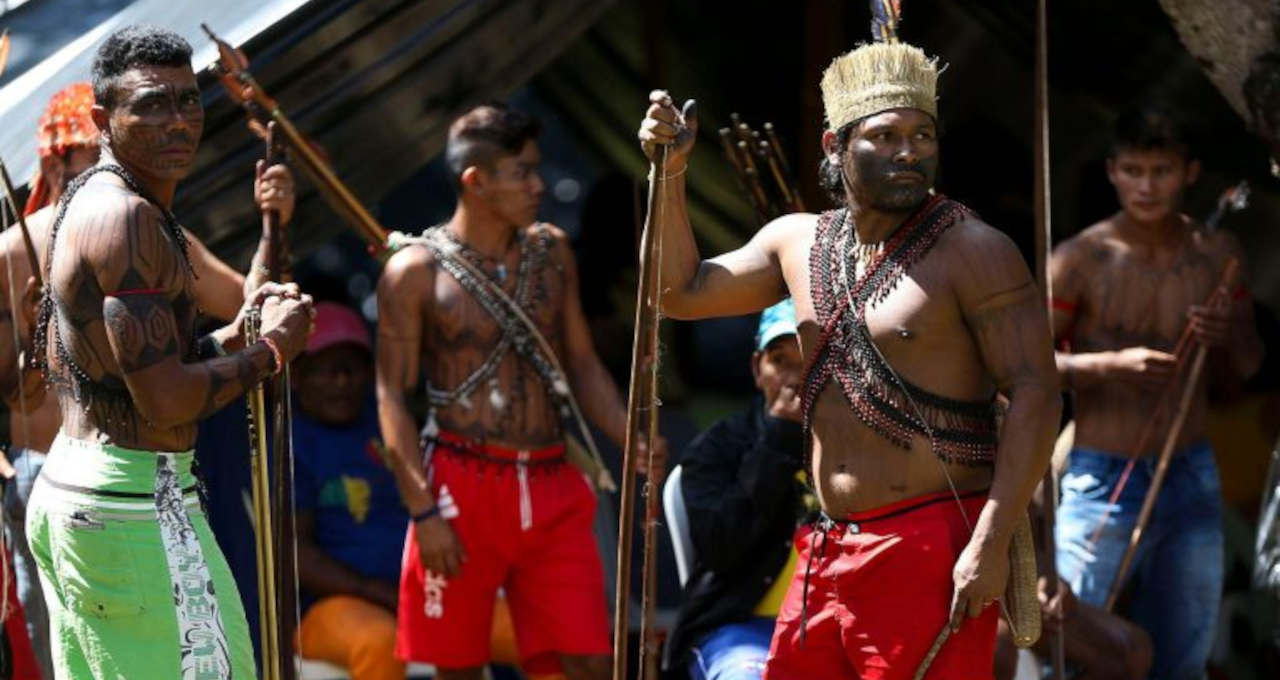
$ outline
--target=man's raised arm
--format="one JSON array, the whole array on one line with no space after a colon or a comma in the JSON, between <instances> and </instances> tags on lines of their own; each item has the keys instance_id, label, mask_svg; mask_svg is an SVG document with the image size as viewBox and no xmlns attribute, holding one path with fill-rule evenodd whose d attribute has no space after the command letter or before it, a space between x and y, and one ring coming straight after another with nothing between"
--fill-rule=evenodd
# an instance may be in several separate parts
<instances>
[{"instance_id":1,"label":"man's raised arm","mask_svg":"<svg viewBox=\"0 0 1280 680\"><path fill-rule=\"evenodd\" d=\"M666 167L657 169L666 177L665 190L658 198L658 212L662 219L663 248L660 279L663 290L663 313L674 318L688 319L745 314L763 309L787 295L777 252L784 237L795 233L796 224L803 216L787 216L770 223L742 248L709 260L701 260L689 221L686 194L686 161L695 140L698 125L692 102L687 102L683 113L677 111L666 91L654 91L650 96L650 105L638 133L645 155L656 162L658 145L668 145ZM658 216L650 215L646 219L652 221Z\"/></svg>"},{"instance_id":2,"label":"man's raised arm","mask_svg":"<svg viewBox=\"0 0 1280 680\"><path fill-rule=\"evenodd\" d=\"M119 201L103 214L101 222L81 237L88 246L82 253L95 273L103 293L102 312L105 331L111 351L138 413L155 427L170 428L195 423L241 395L276 369L275 358L267 343L273 343L286 362L301 353L310 326L310 300L291 287L275 291L287 297L273 297L262 304L262 336L270 339L229 355L189 364L182 362L181 340L170 297L176 281L185 275L182 262L172 246L157 209L134 196ZM235 324L215 332L225 338L239 336L239 318Z\"/></svg>"}]
</instances>

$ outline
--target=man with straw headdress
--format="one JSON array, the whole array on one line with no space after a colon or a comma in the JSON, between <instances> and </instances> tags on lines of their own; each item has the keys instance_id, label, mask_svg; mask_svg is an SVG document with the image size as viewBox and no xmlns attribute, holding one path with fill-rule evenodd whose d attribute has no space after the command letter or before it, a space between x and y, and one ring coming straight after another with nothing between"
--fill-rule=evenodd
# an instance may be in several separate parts
<instances>
[{"instance_id":1,"label":"man with straw headdress","mask_svg":"<svg viewBox=\"0 0 1280 680\"><path fill-rule=\"evenodd\" d=\"M811 475L825 518L801 543L800 565L779 615L765 676L772 679L825 677L910 678L948 622L955 638L934 658L932 677L991 677L997 607L991 606L1003 593L1010 570L1010 539L1047 464L1061 406L1045 306L1014 243L961 205L931 191L938 164L936 63L915 47L897 43L862 46L835 59L823 75L822 90L828 129L823 135L823 181L841 207L821 214L791 214L768 223L745 247L708 260L700 259L689 223L683 176L698 126L691 104L677 112L667 92L654 92L638 136L647 155L657 159L656 145L668 145L664 172L668 188L657 211L664 244L661 273L665 314L684 319L747 313L765 308L790 293L795 300L801 345L808 368L802 397ZM1001 427L995 418L998 392L1010 401Z\"/></svg>"}]
</instances>

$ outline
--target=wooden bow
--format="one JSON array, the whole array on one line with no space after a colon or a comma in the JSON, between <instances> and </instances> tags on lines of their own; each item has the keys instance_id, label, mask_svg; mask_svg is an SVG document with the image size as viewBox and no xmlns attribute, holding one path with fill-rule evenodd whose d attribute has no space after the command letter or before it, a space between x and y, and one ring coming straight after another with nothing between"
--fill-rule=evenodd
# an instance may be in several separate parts
<instances>
[{"instance_id":1,"label":"wooden bow","mask_svg":"<svg viewBox=\"0 0 1280 680\"><path fill-rule=\"evenodd\" d=\"M1152 513L1183 427L1192 404L1209 348L1195 341L1189 321L1173 352L1177 359L1177 367L1157 406L1142 432L1109 502L1109 506L1114 506L1138 457L1145 451L1157 421L1163 417L1176 387L1181 386L1178 405L1163 444L1151 482L1108 594L1104 607L1107 612L1113 610ZM1230 304L1230 287L1238 272L1238 261L1233 257L1228 260L1218 284L1204 305L1211 308L1218 308ZM1107 518L1105 514L1091 541L1096 543ZM1189 360L1190 368L1184 372Z\"/></svg>"},{"instance_id":2,"label":"wooden bow","mask_svg":"<svg viewBox=\"0 0 1280 680\"><path fill-rule=\"evenodd\" d=\"M293 652L293 638L298 625L298 599L296 527L295 523L292 438L292 417L289 364L284 364L268 385L259 384L247 395L251 455L252 503L254 515L262 673L263 680L294 680L299 676ZM271 238L266 266L269 280L280 281L289 278L283 231L276 210L263 210L263 229ZM278 126L273 120L266 128L266 163L268 167L281 161L282 150L277 133ZM250 343L259 341L260 319L255 308L246 322L246 335ZM272 417L272 446L267 448L267 419L268 403Z\"/></svg>"},{"instance_id":3,"label":"wooden bow","mask_svg":"<svg viewBox=\"0 0 1280 680\"><path fill-rule=\"evenodd\" d=\"M658 383L660 304L661 237L663 197L666 191L665 172L668 146L658 146L657 157L651 165L647 218L641 237L635 329L629 388L627 427L622 473L615 601L613 680L626 680L634 498L636 483L635 457L642 451L649 455L644 487L643 558L641 640L639 655L640 679L655 680L658 668L658 642L653 628L656 596L656 529L662 470L656 468L652 454L656 449L658 438Z\"/></svg>"}]
</instances>

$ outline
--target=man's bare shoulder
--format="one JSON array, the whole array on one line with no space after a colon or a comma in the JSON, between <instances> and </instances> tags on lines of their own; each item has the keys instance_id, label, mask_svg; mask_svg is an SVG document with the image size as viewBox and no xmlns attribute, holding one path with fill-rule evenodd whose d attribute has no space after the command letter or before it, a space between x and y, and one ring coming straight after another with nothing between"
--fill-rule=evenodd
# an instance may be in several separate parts
<instances>
[{"instance_id":1,"label":"man's bare shoulder","mask_svg":"<svg viewBox=\"0 0 1280 680\"><path fill-rule=\"evenodd\" d=\"M774 219L763 226L753 239L771 253L782 255L788 252L792 248L802 247L807 248L812 241L818 223L819 215L812 213L790 213Z\"/></svg>"},{"instance_id":2,"label":"man's bare shoulder","mask_svg":"<svg viewBox=\"0 0 1280 680\"><path fill-rule=\"evenodd\" d=\"M25 217L24 220L31 235L32 240L38 250L42 248L49 229L56 215L56 206L51 205L42 208ZM20 234L15 234L19 241L23 240Z\"/></svg>"},{"instance_id":3,"label":"man's bare shoulder","mask_svg":"<svg viewBox=\"0 0 1280 680\"><path fill-rule=\"evenodd\" d=\"M1076 234L1062 241L1054 247L1052 255L1054 266L1074 270L1087 269L1100 260L1115 247L1117 236L1113 220L1109 217L1084 228Z\"/></svg>"},{"instance_id":4,"label":"man's bare shoulder","mask_svg":"<svg viewBox=\"0 0 1280 680\"><path fill-rule=\"evenodd\" d=\"M947 266L948 278L962 305L966 308L1004 294L1021 290L1034 284L1029 269L1018 247L1008 235L973 215L962 220L943 233L934 251L940 253Z\"/></svg>"},{"instance_id":5,"label":"man's bare shoulder","mask_svg":"<svg viewBox=\"0 0 1280 680\"><path fill-rule=\"evenodd\" d=\"M74 196L59 227L59 248L70 248L83 261L102 273L123 267L151 269L156 273L168 273L172 268L168 266L177 260L166 226L166 217L160 208L140 196L109 180L98 181L95 177ZM76 234L75 238L63 241L61 234Z\"/></svg>"},{"instance_id":6,"label":"man's bare shoulder","mask_svg":"<svg viewBox=\"0 0 1280 680\"><path fill-rule=\"evenodd\" d=\"M975 216L971 216L958 222L944 232L939 240L940 251L973 262L985 261L992 266L1025 265L1021 252L1014 241L1005 233Z\"/></svg>"},{"instance_id":7,"label":"man's bare shoulder","mask_svg":"<svg viewBox=\"0 0 1280 680\"><path fill-rule=\"evenodd\" d=\"M533 237L544 237L548 238L553 248L559 252L572 251L571 237L566 231L553 223L545 222L535 222L522 230L522 237L526 240Z\"/></svg>"},{"instance_id":8,"label":"man's bare shoulder","mask_svg":"<svg viewBox=\"0 0 1280 680\"><path fill-rule=\"evenodd\" d=\"M383 269L378 286L379 297L384 299L384 303L404 299L408 296L415 298L428 288L437 266L436 257L430 249L420 244L410 244L399 249L389 257Z\"/></svg>"},{"instance_id":9,"label":"man's bare shoulder","mask_svg":"<svg viewBox=\"0 0 1280 680\"><path fill-rule=\"evenodd\" d=\"M539 221L533 223L521 230L524 237L545 235L556 241L565 242L570 240L567 232L563 229L553 223Z\"/></svg>"}]
</instances>

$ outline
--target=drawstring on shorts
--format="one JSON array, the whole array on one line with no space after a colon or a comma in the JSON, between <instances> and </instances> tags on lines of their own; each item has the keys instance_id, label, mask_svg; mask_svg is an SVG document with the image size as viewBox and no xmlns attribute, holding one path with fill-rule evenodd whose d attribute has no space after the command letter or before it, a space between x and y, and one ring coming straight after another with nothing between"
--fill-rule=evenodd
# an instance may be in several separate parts
<instances>
[{"instance_id":1,"label":"drawstring on shorts","mask_svg":"<svg viewBox=\"0 0 1280 680\"><path fill-rule=\"evenodd\" d=\"M800 647L804 647L807 637L807 628L808 616L807 599L815 552L811 547L804 574L802 593L802 609ZM828 537L828 532L834 528L837 522L824 513L820 513L820 517L814 521L814 530L820 533L819 562L824 558Z\"/></svg>"}]
</instances>

